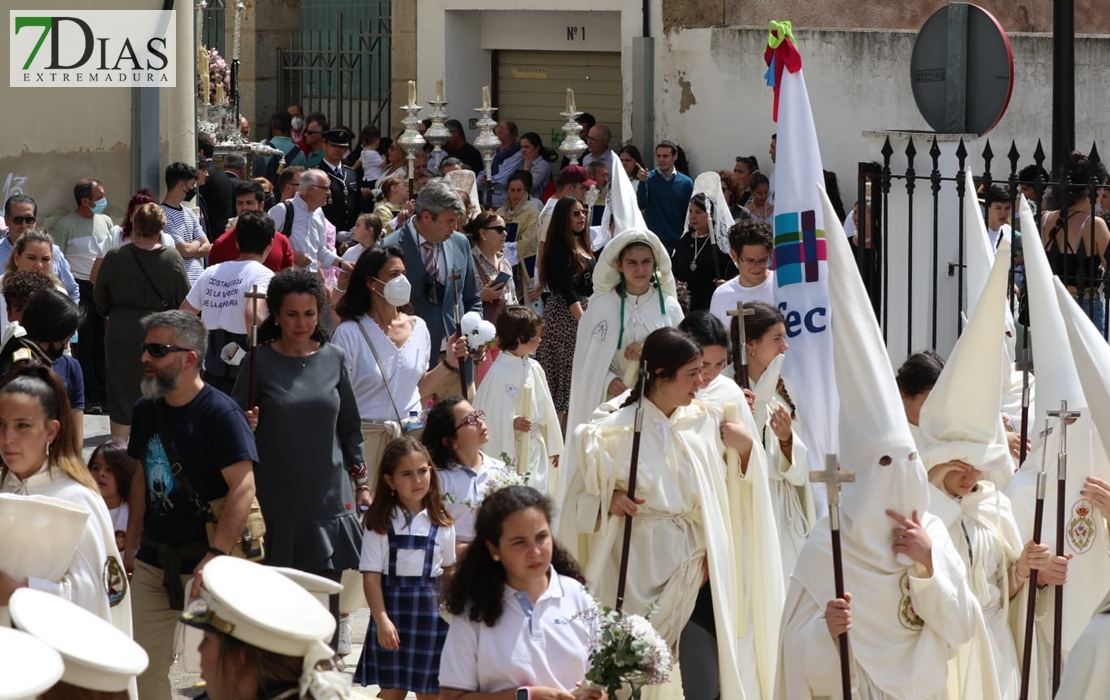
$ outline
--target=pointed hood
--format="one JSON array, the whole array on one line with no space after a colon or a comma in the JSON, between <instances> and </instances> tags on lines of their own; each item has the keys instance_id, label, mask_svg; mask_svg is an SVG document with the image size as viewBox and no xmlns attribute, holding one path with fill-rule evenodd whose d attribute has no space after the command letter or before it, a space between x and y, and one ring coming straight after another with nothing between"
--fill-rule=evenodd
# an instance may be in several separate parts
<instances>
[{"instance_id":1,"label":"pointed hood","mask_svg":"<svg viewBox=\"0 0 1110 700\"><path fill-rule=\"evenodd\" d=\"M1009 273L1009 245L1003 241L967 327L960 337L936 383L921 409L919 425L924 443L921 457L926 469L958 459L984 471L1010 467L1007 445L1000 442L1000 399L1002 388L1003 354L999 342L1004 323L1006 295Z\"/></svg>"},{"instance_id":2,"label":"pointed hood","mask_svg":"<svg viewBox=\"0 0 1110 700\"><path fill-rule=\"evenodd\" d=\"M629 178L624 173L620 160L616 153L610 151L610 162L613 166L610 177L611 182L608 206L610 207L613 230L619 232L634 229L648 231L647 224L638 206L636 192Z\"/></svg>"},{"instance_id":3,"label":"pointed hood","mask_svg":"<svg viewBox=\"0 0 1110 700\"><path fill-rule=\"evenodd\" d=\"M1030 329L1034 362L1037 375L1037 394L1038 414L1031 425L1039 426L1043 424L1043 411L1059 409L1061 400L1068 400L1069 409L1082 410L1087 405L1072 354L1065 322L1062 316L1052 280L1053 276L1045 251L1039 244L1025 246L1024 257L1030 317ZM1037 227L1031 208L1022 196L1019 206L1021 229L1037 240Z\"/></svg>"},{"instance_id":4,"label":"pointed hood","mask_svg":"<svg viewBox=\"0 0 1110 700\"><path fill-rule=\"evenodd\" d=\"M1110 445L1110 346L1067 290L1059 278L1054 278L1054 286L1063 322L1067 332L1077 373L1082 383L1090 414L1103 446Z\"/></svg>"},{"instance_id":5,"label":"pointed hood","mask_svg":"<svg viewBox=\"0 0 1110 700\"><path fill-rule=\"evenodd\" d=\"M884 513L888 508L908 518L914 511L923 516L929 503L927 475L918 457L882 335L844 232L824 189L820 187L827 233L831 327L833 342L833 362L841 409L839 424L840 461L843 469L856 471L856 481L842 486L842 532L848 546L864 561L872 562L876 570L894 573L904 570L911 563L894 557L890 532L895 523Z\"/></svg>"},{"instance_id":6,"label":"pointed hood","mask_svg":"<svg viewBox=\"0 0 1110 700\"><path fill-rule=\"evenodd\" d=\"M978 199L973 195L975 188L971 172L969 168L965 174L965 195L963 209L966 261L967 296L966 315L970 317L982 294L997 255L990 242Z\"/></svg>"},{"instance_id":7,"label":"pointed hood","mask_svg":"<svg viewBox=\"0 0 1110 700\"><path fill-rule=\"evenodd\" d=\"M714 241L718 247L727 256L731 250L728 233L735 222L724 196L720 175L714 171L708 171L698 175L694 182L694 186L691 198L695 195L704 194L710 207L706 210L709 217L709 231L714 237ZM683 236L687 235L690 229L688 207L683 226Z\"/></svg>"}]
</instances>

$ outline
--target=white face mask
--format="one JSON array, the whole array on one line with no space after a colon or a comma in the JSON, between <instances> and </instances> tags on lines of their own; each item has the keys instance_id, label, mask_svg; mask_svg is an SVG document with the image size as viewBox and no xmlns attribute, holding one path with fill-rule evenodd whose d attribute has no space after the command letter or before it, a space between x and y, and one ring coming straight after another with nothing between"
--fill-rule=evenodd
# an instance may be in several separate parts
<instances>
[{"instance_id":1,"label":"white face mask","mask_svg":"<svg viewBox=\"0 0 1110 700\"><path fill-rule=\"evenodd\" d=\"M410 303L411 291L411 284L405 275L400 275L383 284L385 289L380 293L390 305L397 307L403 306ZM382 283L380 279L374 278L377 282Z\"/></svg>"}]
</instances>

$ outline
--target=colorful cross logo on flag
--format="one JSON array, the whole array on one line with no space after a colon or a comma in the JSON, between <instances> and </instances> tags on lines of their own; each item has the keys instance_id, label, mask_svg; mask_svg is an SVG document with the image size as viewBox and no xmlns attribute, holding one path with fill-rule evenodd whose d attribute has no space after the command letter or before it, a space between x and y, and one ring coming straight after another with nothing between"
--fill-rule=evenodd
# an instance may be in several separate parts
<instances>
[{"instance_id":1,"label":"colorful cross logo on flag","mask_svg":"<svg viewBox=\"0 0 1110 700\"><path fill-rule=\"evenodd\" d=\"M816 282L820 280L820 268L819 263L827 260L825 231L817 226L815 211L811 209L801 212L792 212L775 215L774 224L774 265L777 288L795 284Z\"/></svg>"}]
</instances>

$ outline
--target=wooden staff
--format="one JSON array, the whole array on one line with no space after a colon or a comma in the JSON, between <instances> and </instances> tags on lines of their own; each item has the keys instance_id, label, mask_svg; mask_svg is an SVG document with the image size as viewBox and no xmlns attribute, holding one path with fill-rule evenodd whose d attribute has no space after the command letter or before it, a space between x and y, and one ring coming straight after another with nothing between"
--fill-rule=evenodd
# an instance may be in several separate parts
<instances>
[{"instance_id":1,"label":"wooden staff","mask_svg":"<svg viewBox=\"0 0 1110 700\"><path fill-rule=\"evenodd\" d=\"M845 594L839 518L839 502L840 482L855 482L855 475L853 471L840 471L837 455L829 454L826 458L826 466L824 470L811 472L809 476L811 482L825 483L827 487L828 506L834 573L835 592L837 599L843 599ZM846 630L838 638L842 686L842 696L847 699L852 697L851 684L851 676L848 634Z\"/></svg>"},{"instance_id":2,"label":"wooden staff","mask_svg":"<svg viewBox=\"0 0 1110 700\"><path fill-rule=\"evenodd\" d=\"M244 294L250 301L252 312L252 320L249 339L250 367L248 387L248 410L254 410L256 398L256 352L258 344L258 323L257 319L258 309L257 303L259 299L266 300L266 295L258 292L258 286L254 285L251 292Z\"/></svg>"},{"instance_id":3,"label":"wooden staff","mask_svg":"<svg viewBox=\"0 0 1110 700\"><path fill-rule=\"evenodd\" d=\"M1060 411L1047 411L1047 417L1059 418L1060 440L1057 464L1057 501L1056 524L1056 556L1064 556L1066 502L1067 444L1066 440L1068 424L1080 416L1080 412L1067 410L1067 400L1061 400ZM1055 697L1061 680L1062 660L1062 643L1063 597L1064 589L1062 585L1056 585L1054 592L1054 616L1052 674L1052 692Z\"/></svg>"},{"instance_id":4,"label":"wooden staff","mask_svg":"<svg viewBox=\"0 0 1110 700\"><path fill-rule=\"evenodd\" d=\"M462 310L462 301L458 282L461 276L457 270L453 270L448 276L448 280L452 285L455 297L454 310L454 316L456 332L461 338L462 335L461 322ZM472 395L469 385L464 364L470 360L469 356L463 359L459 359L457 369L460 381L460 390L464 398L471 401ZM448 352L453 354L453 348L449 347Z\"/></svg>"},{"instance_id":5,"label":"wooden staff","mask_svg":"<svg viewBox=\"0 0 1110 700\"><path fill-rule=\"evenodd\" d=\"M736 344L733 350L734 377L737 384L743 389L749 389L748 358L746 344L746 331L744 317L755 315L755 310L751 308L746 308L742 301L738 301L734 310L728 310L727 315L735 318L738 329L738 334Z\"/></svg>"},{"instance_id":6,"label":"wooden staff","mask_svg":"<svg viewBox=\"0 0 1110 700\"><path fill-rule=\"evenodd\" d=\"M1023 660L1019 700L1028 700L1031 675L1032 655L1036 610L1038 571L1031 568L1028 584L1027 606L1022 655ZM1042 434L1042 464L1037 476L1036 498L1032 542L1039 544L1041 540L1046 482L1045 457L1044 442L1052 431L1046 418L1045 428Z\"/></svg>"},{"instance_id":7,"label":"wooden staff","mask_svg":"<svg viewBox=\"0 0 1110 700\"><path fill-rule=\"evenodd\" d=\"M1022 372L1022 393L1020 441L1018 467L1023 464L1027 456L1028 423L1029 419L1030 393L1030 385L1029 380L1033 367L1028 347L1021 348L1022 360L1015 363L1015 368ZM1027 342L1028 334L1026 333L1025 337Z\"/></svg>"},{"instance_id":8,"label":"wooden staff","mask_svg":"<svg viewBox=\"0 0 1110 700\"><path fill-rule=\"evenodd\" d=\"M642 435L643 413L643 404L646 391L647 369L646 362L642 362L640 368L640 372L638 380L639 394L635 413L633 438L630 461L627 496L634 502L638 468L638 464ZM615 609L619 612L623 606L630 552L633 516L627 515L625 520L621 553Z\"/></svg>"}]
</instances>

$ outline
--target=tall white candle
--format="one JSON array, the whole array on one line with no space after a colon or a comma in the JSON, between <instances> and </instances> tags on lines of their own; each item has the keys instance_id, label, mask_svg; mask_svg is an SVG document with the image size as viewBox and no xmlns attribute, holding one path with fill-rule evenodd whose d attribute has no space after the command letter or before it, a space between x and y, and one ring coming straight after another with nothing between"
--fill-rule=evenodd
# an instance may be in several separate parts
<instances>
[{"instance_id":1,"label":"tall white candle","mask_svg":"<svg viewBox=\"0 0 1110 700\"><path fill-rule=\"evenodd\" d=\"M416 105L416 82L413 80L408 80L408 105Z\"/></svg>"},{"instance_id":2,"label":"tall white candle","mask_svg":"<svg viewBox=\"0 0 1110 700\"><path fill-rule=\"evenodd\" d=\"M443 86L444 80L440 79L436 81L436 89L435 98L437 102L443 102Z\"/></svg>"},{"instance_id":3,"label":"tall white candle","mask_svg":"<svg viewBox=\"0 0 1110 700\"><path fill-rule=\"evenodd\" d=\"M482 86L482 109L490 109L490 101L489 86Z\"/></svg>"},{"instance_id":4,"label":"tall white candle","mask_svg":"<svg viewBox=\"0 0 1110 700\"><path fill-rule=\"evenodd\" d=\"M522 475L528 471L530 459L531 436L530 432L525 432L520 435L520 440L516 465L518 473ZM529 384L523 387L521 391L522 416L532 421L533 416L533 386Z\"/></svg>"},{"instance_id":5,"label":"tall white candle","mask_svg":"<svg viewBox=\"0 0 1110 700\"><path fill-rule=\"evenodd\" d=\"M573 110L574 101L573 90L568 87L566 97L566 104L565 106L568 113Z\"/></svg>"}]
</instances>

